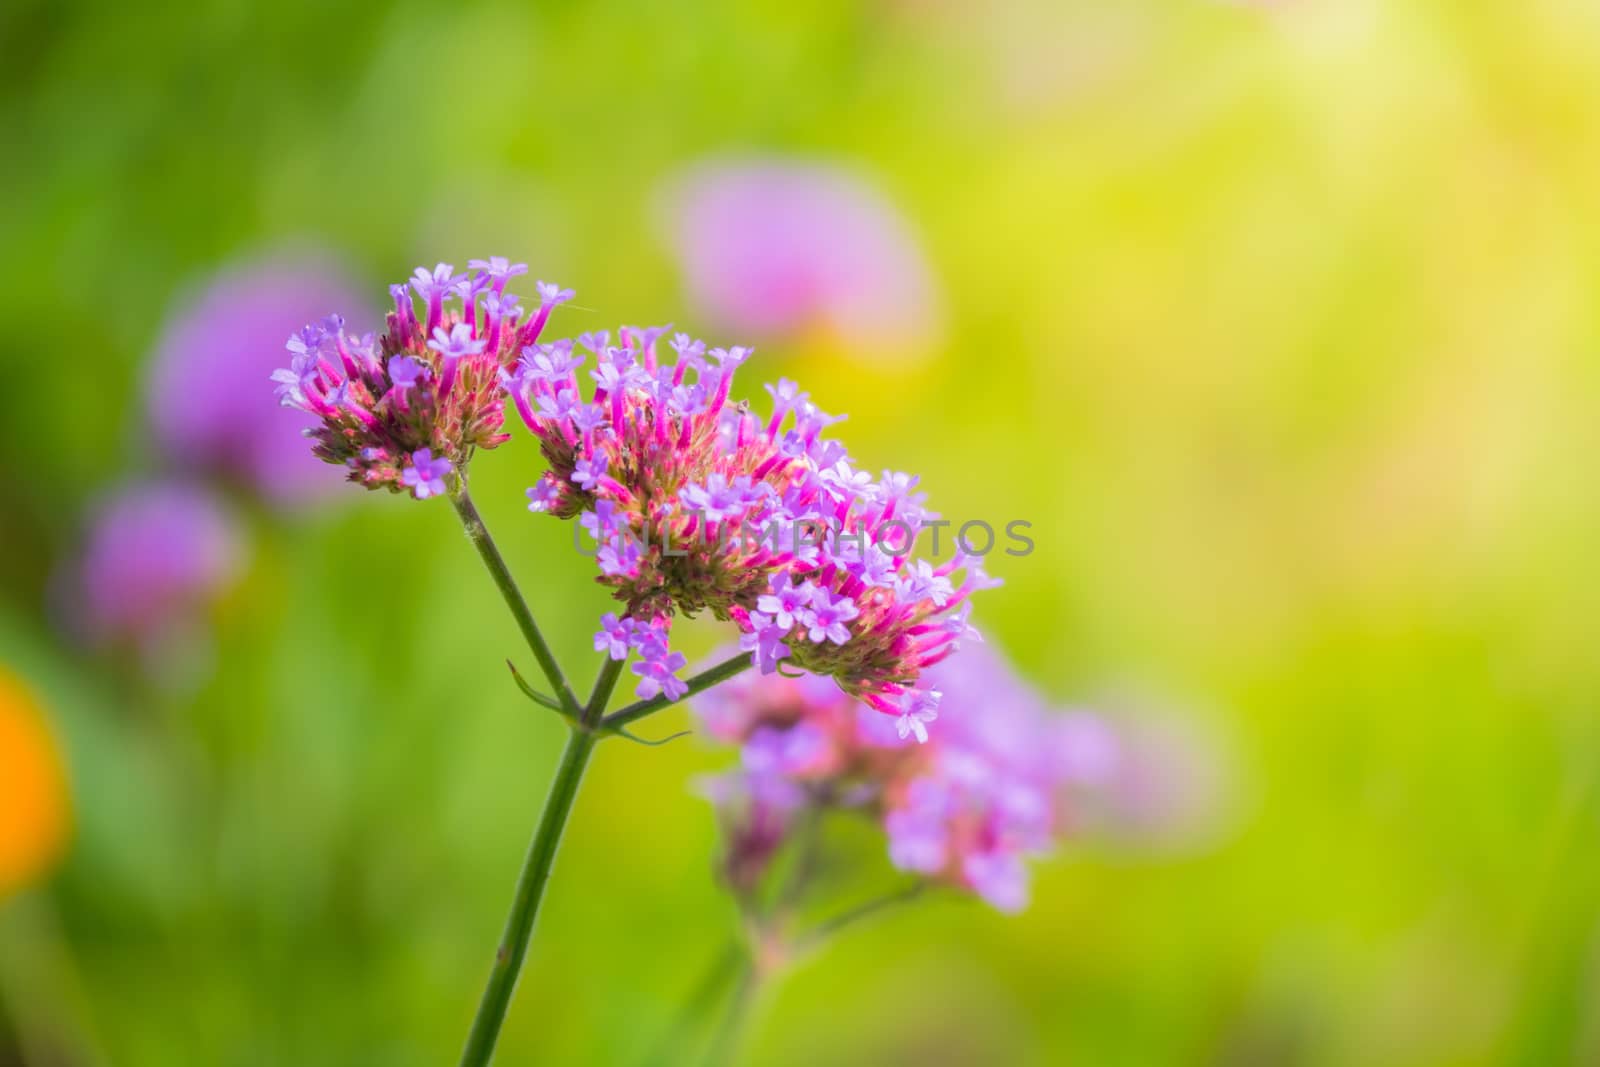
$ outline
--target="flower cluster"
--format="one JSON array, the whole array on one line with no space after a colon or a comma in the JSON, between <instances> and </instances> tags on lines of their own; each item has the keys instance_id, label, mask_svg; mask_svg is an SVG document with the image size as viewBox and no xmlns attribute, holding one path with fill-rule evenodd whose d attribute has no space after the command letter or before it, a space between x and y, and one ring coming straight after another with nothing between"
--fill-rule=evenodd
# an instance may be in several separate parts
<instances>
[{"instance_id":1,"label":"flower cluster","mask_svg":"<svg viewBox=\"0 0 1600 1067\"><path fill-rule=\"evenodd\" d=\"M538 439L549 469L528 492L529 510L579 520L595 541L599 581L612 589L633 629L625 633L609 620L595 641L620 659L635 651L643 655L641 693L674 692L680 658L667 651L666 632L673 616L704 611L739 625L742 645L765 674L783 662L834 679L842 689L879 711L897 716L903 733L921 736L936 714L938 694L917 684L921 671L947 656L969 633L970 593L993 584L975 559L959 552L938 566L910 556L920 524L929 517L913 477L887 471L880 480L854 466L842 445L824 432L841 418L825 414L790 380L767 386L773 407L764 418L730 397L734 376L750 350L713 348L680 333L670 339L671 362L659 350L667 329L622 328L614 345L608 332L527 347L505 384L521 416Z\"/></svg>"},{"instance_id":2,"label":"flower cluster","mask_svg":"<svg viewBox=\"0 0 1600 1067\"><path fill-rule=\"evenodd\" d=\"M471 261L469 274L457 274L449 263L418 269L410 282L390 287L394 303L383 336L347 334L338 314L307 326L287 341L291 365L272 374L281 404L316 415L319 425L309 431L318 458L348 467L350 480L423 498L445 492L447 475L464 467L476 449L490 449L506 441L502 379L505 369L536 342L554 307L572 296L571 291L539 282L540 305L525 317L517 297L505 291L510 278L527 272L527 266L493 258Z\"/></svg>"},{"instance_id":3,"label":"flower cluster","mask_svg":"<svg viewBox=\"0 0 1600 1067\"><path fill-rule=\"evenodd\" d=\"M594 647L614 660L623 661L636 652L641 658L630 667L641 679L636 688L639 696L649 699L663 692L669 700L680 700L687 692L687 686L676 674L686 664L686 657L681 653L672 651L668 644L665 617L658 617L647 624L631 618L620 618L614 613L607 613L601 619L601 630L595 634Z\"/></svg>"},{"instance_id":4,"label":"flower cluster","mask_svg":"<svg viewBox=\"0 0 1600 1067\"><path fill-rule=\"evenodd\" d=\"M621 661L635 655L639 695L681 697L684 657L668 644L671 619L704 611L739 625L742 645L765 674L781 663L833 679L843 691L896 718L900 735L926 739L940 696L918 678L971 635L969 595L992 584L977 560L959 551L939 565L911 556L926 511L914 477L886 471L880 480L859 469L826 430L842 418L825 414L790 380L767 386L773 406L765 418L731 395L735 371L751 354L746 348L712 348L681 333L671 338L672 361L657 352L667 328L632 328L543 344L539 340L551 311L573 293L539 282L540 305L527 318L505 285L528 268L498 257L473 261L464 276L443 263L390 290L395 302L382 337L349 335L336 314L288 339L291 365L272 374L281 403L316 416L313 452L368 487L410 492L420 499L444 493L476 449L503 444L506 396L539 441L549 469L528 492L529 509L579 521L595 542L600 579L625 607L596 636L596 646Z\"/></svg>"},{"instance_id":5,"label":"flower cluster","mask_svg":"<svg viewBox=\"0 0 1600 1067\"><path fill-rule=\"evenodd\" d=\"M972 891L1002 911L1025 906L1028 886L1025 859L1046 852L1096 795L1115 790L1127 764L1122 738L1103 721L1087 713L1053 714L997 655L977 647L932 668L929 680L944 692L942 726L926 746L910 743L883 718L820 679L743 676L693 699L693 706L710 735L740 747L741 767L709 785L728 839L724 874L733 890L752 888L802 812L820 807L857 810L881 824L887 836L889 857L896 867Z\"/></svg>"}]
</instances>

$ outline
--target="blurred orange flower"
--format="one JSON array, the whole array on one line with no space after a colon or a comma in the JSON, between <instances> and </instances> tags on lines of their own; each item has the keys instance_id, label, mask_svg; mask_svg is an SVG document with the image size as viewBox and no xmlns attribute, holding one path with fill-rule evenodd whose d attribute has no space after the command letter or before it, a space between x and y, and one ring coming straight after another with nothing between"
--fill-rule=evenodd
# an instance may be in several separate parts
<instances>
[{"instance_id":1,"label":"blurred orange flower","mask_svg":"<svg viewBox=\"0 0 1600 1067\"><path fill-rule=\"evenodd\" d=\"M70 808L64 768L59 750L45 720L41 703L22 681L0 664L0 901L51 868L60 857L69 834Z\"/></svg>"}]
</instances>

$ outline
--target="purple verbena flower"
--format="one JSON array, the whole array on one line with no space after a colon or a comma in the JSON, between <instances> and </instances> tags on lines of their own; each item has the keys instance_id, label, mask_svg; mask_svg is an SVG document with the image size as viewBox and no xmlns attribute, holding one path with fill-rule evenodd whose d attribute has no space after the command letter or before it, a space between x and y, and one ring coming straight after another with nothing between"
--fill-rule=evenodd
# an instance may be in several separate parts
<instances>
[{"instance_id":1,"label":"purple verbena flower","mask_svg":"<svg viewBox=\"0 0 1600 1067\"><path fill-rule=\"evenodd\" d=\"M762 674L770 674L776 671L778 660L790 657L791 649L784 641L788 628L777 625L770 617L753 611L748 617L751 628L741 635L739 645L742 650L752 652L755 665Z\"/></svg>"},{"instance_id":2,"label":"purple verbena flower","mask_svg":"<svg viewBox=\"0 0 1600 1067\"><path fill-rule=\"evenodd\" d=\"M928 739L927 725L937 719L942 694L937 690L922 691L912 690L907 693L902 705L902 711L896 722L898 736L903 740L909 735L914 735L919 743L926 743Z\"/></svg>"},{"instance_id":3,"label":"purple verbena flower","mask_svg":"<svg viewBox=\"0 0 1600 1067\"><path fill-rule=\"evenodd\" d=\"M410 357L400 356L390 361L388 368L393 389L404 390L414 388L428 377L428 368L421 362Z\"/></svg>"},{"instance_id":4,"label":"purple verbena flower","mask_svg":"<svg viewBox=\"0 0 1600 1067\"><path fill-rule=\"evenodd\" d=\"M534 380L550 383L567 382L574 371L584 363L584 357L572 353L573 345L571 341L562 341L554 343L528 346L523 349L521 365L526 368Z\"/></svg>"},{"instance_id":5,"label":"purple verbena flower","mask_svg":"<svg viewBox=\"0 0 1600 1067\"><path fill-rule=\"evenodd\" d=\"M529 501L528 510L535 512L547 512L558 506L561 499L562 493L560 484L549 478L541 478L536 485L527 489L526 494Z\"/></svg>"},{"instance_id":6,"label":"purple verbena flower","mask_svg":"<svg viewBox=\"0 0 1600 1067\"><path fill-rule=\"evenodd\" d=\"M503 431L505 399L509 396L528 423L535 421L531 398L538 386L518 362L518 355L536 341L536 330L514 326L519 310L516 297L503 291L505 282L526 269L497 257L474 261L477 274L459 277L448 263L416 271L408 286L390 287L395 305L381 337L349 335L335 315L289 338L290 365L271 375L281 402L315 417L313 454L347 470L349 478L374 489L409 490L420 499L434 494L428 486L437 479L410 473L405 459L426 450L432 463L460 469L477 451L492 449L509 438ZM426 315L419 321L409 292L426 302ZM461 311L444 311L446 298L460 298ZM560 405L560 398L544 390L538 400ZM540 326L550 310L544 306Z\"/></svg>"},{"instance_id":7,"label":"purple verbena flower","mask_svg":"<svg viewBox=\"0 0 1600 1067\"><path fill-rule=\"evenodd\" d=\"M634 637L637 624L632 619L620 618L614 613L607 613L601 617L601 628L594 636L594 647L596 651L605 651L612 660L626 660L634 643Z\"/></svg>"},{"instance_id":8,"label":"purple verbena flower","mask_svg":"<svg viewBox=\"0 0 1600 1067\"><path fill-rule=\"evenodd\" d=\"M806 630L808 639L814 643L829 641L836 645L844 645L851 637L851 632L845 624L858 617L859 612L851 598L843 593L833 594L824 588L818 587L812 591L809 608L803 610L799 618L800 625Z\"/></svg>"},{"instance_id":9,"label":"purple verbena flower","mask_svg":"<svg viewBox=\"0 0 1600 1067\"><path fill-rule=\"evenodd\" d=\"M493 291L497 294L502 292L511 277L528 273L528 265L520 263L511 263L507 257L491 256L487 260L475 259L469 261L469 268L483 273L493 287Z\"/></svg>"},{"instance_id":10,"label":"purple verbena flower","mask_svg":"<svg viewBox=\"0 0 1600 1067\"><path fill-rule=\"evenodd\" d=\"M543 303L552 305L562 303L571 300L575 295L574 289L562 288L557 284L540 281L535 285Z\"/></svg>"},{"instance_id":11,"label":"purple verbena flower","mask_svg":"<svg viewBox=\"0 0 1600 1067\"><path fill-rule=\"evenodd\" d=\"M570 419L581 409L588 406L580 402L575 391L569 388L563 388L556 392L542 395L538 398L538 415L544 418L558 420Z\"/></svg>"},{"instance_id":12,"label":"purple verbena flower","mask_svg":"<svg viewBox=\"0 0 1600 1067\"><path fill-rule=\"evenodd\" d=\"M760 597L757 605L760 611L771 617L773 624L786 633L811 605L815 586L805 581L797 581L791 574L777 574L772 577L770 588L771 592Z\"/></svg>"},{"instance_id":13,"label":"purple verbena flower","mask_svg":"<svg viewBox=\"0 0 1600 1067\"><path fill-rule=\"evenodd\" d=\"M643 699L651 699L660 693L670 700L678 700L687 693L687 684L675 674L686 665L686 657L681 653L671 651L662 643L658 645L646 645L642 650L647 654L645 658L630 665L630 670L642 678L636 687L636 694Z\"/></svg>"},{"instance_id":14,"label":"purple verbena flower","mask_svg":"<svg viewBox=\"0 0 1600 1067\"><path fill-rule=\"evenodd\" d=\"M435 458L430 449L424 448L413 453L411 457L412 464L402 472L401 483L411 489L417 500L444 494L446 490L444 479L454 467L449 460L442 457Z\"/></svg>"},{"instance_id":15,"label":"purple verbena flower","mask_svg":"<svg viewBox=\"0 0 1600 1067\"><path fill-rule=\"evenodd\" d=\"M576 483L587 492L593 492L596 488L600 479L606 472L607 460L605 456L601 455L579 460L575 465L573 473L570 480Z\"/></svg>"},{"instance_id":16,"label":"purple verbena flower","mask_svg":"<svg viewBox=\"0 0 1600 1067\"><path fill-rule=\"evenodd\" d=\"M889 859L897 868L971 891L1001 911L1018 910L1027 903L1027 859L1047 853L1062 836L1083 826L1080 813L1089 805L1116 807L1130 786L1129 733L1088 712L1058 715L993 652L978 650L949 658L925 673L925 688L905 691L896 728L884 732L885 716L820 678L746 674L693 698L692 707L713 737L739 746L741 766L725 799L717 798L724 822L736 842L749 789L788 790L790 817L807 809L834 809L869 818L882 826ZM763 617L752 634L769 633L773 620ZM940 729L927 733L937 709Z\"/></svg>"},{"instance_id":17,"label":"purple verbena flower","mask_svg":"<svg viewBox=\"0 0 1600 1067\"><path fill-rule=\"evenodd\" d=\"M629 536L615 536L600 548L596 555L597 565L604 577L621 580L631 580L637 577L643 552L639 544Z\"/></svg>"}]
</instances>

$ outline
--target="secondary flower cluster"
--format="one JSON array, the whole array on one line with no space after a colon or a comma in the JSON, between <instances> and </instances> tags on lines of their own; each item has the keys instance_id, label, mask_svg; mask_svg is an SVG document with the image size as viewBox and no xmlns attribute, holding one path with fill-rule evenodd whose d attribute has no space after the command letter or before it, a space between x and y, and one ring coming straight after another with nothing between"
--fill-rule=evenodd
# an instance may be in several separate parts
<instances>
[{"instance_id":1,"label":"secondary flower cluster","mask_svg":"<svg viewBox=\"0 0 1600 1067\"><path fill-rule=\"evenodd\" d=\"M780 661L834 679L842 689L879 711L898 716L901 734L922 737L937 713L938 692L917 685L922 671L946 656L971 632L969 595L992 584L976 560L960 553L938 566L910 555L919 524L927 517L914 477L887 471L880 480L854 466L842 445L824 434L840 418L823 413L792 381L766 386L773 406L765 418L730 398L734 375L750 350L713 348L679 333L668 344L676 360L665 361L658 349L667 329L621 328L616 345L605 332L529 347L505 382L519 413L540 442L549 469L528 492L530 510L579 520L595 541L599 578L625 606L621 619L608 615L595 645L620 660L639 653L640 693L678 692L682 656L670 651L666 635L673 616L704 611L736 623L761 673L774 673ZM592 357L587 398L579 372Z\"/></svg>"},{"instance_id":2,"label":"secondary flower cluster","mask_svg":"<svg viewBox=\"0 0 1600 1067\"><path fill-rule=\"evenodd\" d=\"M837 808L858 811L879 823L887 834L889 858L896 867L974 892L1001 911L1025 907L1029 885L1024 859L1046 852L1098 794L1116 789L1127 765L1123 740L1104 721L1086 713L1053 714L997 655L976 647L930 670L930 680L944 691L940 728L928 745L909 744L882 718L820 679L743 676L694 698L693 707L711 735L740 747L741 767L710 782L708 792L717 805L727 839L724 875L734 892L751 892L804 811Z\"/></svg>"},{"instance_id":3,"label":"secondary flower cluster","mask_svg":"<svg viewBox=\"0 0 1600 1067\"><path fill-rule=\"evenodd\" d=\"M319 459L349 467L350 479L370 488L409 491L419 499L444 493L448 474L466 465L475 450L493 448L510 438L504 431L503 371L537 340L553 308L573 294L541 281L537 287L541 303L526 319L517 297L505 291L510 278L527 272L527 266L495 257L470 262L471 273L457 274L449 264L417 269L410 282L390 287L394 303L383 336L346 334L342 317L332 315L289 338L290 366L272 373L281 404L314 414L321 423L308 431Z\"/></svg>"}]
</instances>

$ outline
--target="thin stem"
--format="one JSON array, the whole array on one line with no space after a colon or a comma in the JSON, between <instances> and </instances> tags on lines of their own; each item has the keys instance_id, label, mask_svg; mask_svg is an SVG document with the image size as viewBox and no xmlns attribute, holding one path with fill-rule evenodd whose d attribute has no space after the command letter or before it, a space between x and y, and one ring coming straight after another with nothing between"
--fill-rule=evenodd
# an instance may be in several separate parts
<instances>
[{"instance_id":1,"label":"thin stem","mask_svg":"<svg viewBox=\"0 0 1600 1067\"><path fill-rule=\"evenodd\" d=\"M542 896L587 764L598 739L597 735L585 728L571 729L551 789L521 872L513 903L490 975L460 1063L464 1067L480 1067L489 1063L532 935Z\"/></svg>"},{"instance_id":2,"label":"thin stem","mask_svg":"<svg viewBox=\"0 0 1600 1067\"><path fill-rule=\"evenodd\" d=\"M809 807L795 833L792 866L783 885L774 893L767 909L768 913L781 916L789 912L799 903L807 888L820 858L822 829L822 807Z\"/></svg>"},{"instance_id":3,"label":"thin stem","mask_svg":"<svg viewBox=\"0 0 1600 1067\"><path fill-rule=\"evenodd\" d=\"M901 889L852 907L818 924L795 942L800 949L809 949L845 928L870 917L892 906L915 899L926 889L926 882L917 881Z\"/></svg>"},{"instance_id":4,"label":"thin stem","mask_svg":"<svg viewBox=\"0 0 1600 1067\"><path fill-rule=\"evenodd\" d=\"M596 744L607 733L625 733L624 726L675 702L663 697L634 704L610 716L603 715L624 665L619 661L605 660L586 704L579 703L468 493L464 480L458 480L449 495L468 537L472 541L558 699L563 714L569 721L569 737L518 881L512 908L460 1064L464 1067L483 1067L490 1062L533 932L544 890L586 767ZM702 691L750 666L748 657L738 656L691 679L685 696ZM512 671L524 693L539 703L554 703L528 686L512 666Z\"/></svg>"},{"instance_id":5,"label":"thin stem","mask_svg":"<svg viewBox=\"0 0 1600 1067\"><path fill-rule=\"evenodd\" d=\"M747 955L736 975L733 993L712 1035L704 1060L706 1067L719 1067L732 1061L755 992L758 979L756 968Z\"/></svg>"},{"instance_id":6,"label":"thin stem","mask_svg":"<svg viewBox=\"0 0 1600 1067\"><path fill-rule=\"evenodd\" d=\"M581 708L575 696L496 545L470 497L464 480L458 480L449 495L466 533L473 543L517 623L528 645L568 714L576 719L581 713Z\"/></svg>"},{"instance_id":7,"label":"thin stem","mask_svg":"<svg viewBox=\"0 0 1600 1067\"><path fill-rule=\"evenodd\" d=\"M758 949L763 928L759 923L754 934L757 940L752 949L758 956L745 955L737 975L734 992L711 1040L705 1059L706 1067L719 1067L732 1061L758 987L781 978L787 963L801 953L811 950L846 927L852 926L888 908L914 899L927 888L927 882L917 881L899 890L855 906L815 926L808 933L795 938L776 956L768 957Z\"/></svg>"},{"instance_id":8,"label":"thin stem","mask_svg":"<svg viewBox=\"0 0 1600 1067\"><path fill-rule=\"evenodd\" d=\"M600 719L599 726L603 731L614 731L728 679L740 673L752 665L750 655L739 654L698 674L687 681L687 690L680 698L670 698L664 693L649 700L639 701Z\"/></svg>"},{"instance_id":9,"label":"thin stem","mask_svg":"<svg viewBox=\"0 0 1600 1067\"><path fill-rule=\"evenodd\" d=\"M730 941L702 975L686 998L670 1030L655 1042L646 1064L672 1067L685 1062L684 1047L694 1029L712 1009L721 996L727 983L742 973L747 959L745 947L736 941Z\"/></svg>"},{"instance_id":10,"label":"thin stem","mask_svg":"<svg viewBox=\"0 0 1600 1067\"><path fill-rule=\"evenodd\" d=\"M623 661L608 657L603 662L584 712L583 719L584 725L591 728L600 722L614 690L624 665Z\"/></svg>"}]
</instances>

